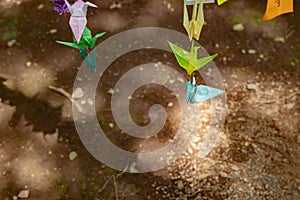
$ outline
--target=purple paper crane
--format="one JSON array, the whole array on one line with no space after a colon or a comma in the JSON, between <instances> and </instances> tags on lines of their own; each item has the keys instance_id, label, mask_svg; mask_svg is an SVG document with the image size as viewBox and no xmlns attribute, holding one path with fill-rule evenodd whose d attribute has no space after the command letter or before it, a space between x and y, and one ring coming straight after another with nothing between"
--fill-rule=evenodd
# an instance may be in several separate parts
<instances>
[{"instance_id":1,"label":"purple paper crane","mask_svg":"<svg viewBox=\"0 0 300 200\"><path fill-rule=\"evenodd\" d=\"M96 5L89 2L85 2L81 0L77 0L74 4L70 5L70 3L66 0L65 1L67 6L69 11L70 11L71 15L69 23L71 27L72 31L77 42L78 43L79 43L83 33L85 27L87 23L86 15L87 13L87 7L90 6L96 8L98 7Z\"/></svg>"},{"instance_id":2,"label":"purple paper crane","mask_svg":"<svg viewBox=\"0 0 300 200\"><path fill-rule=\"evenodd\" d=\"M69 11L66 4L64 0L56 0L52 1L54 2L54 7L53 9L61 15L65 13L69 13Z\"/></svg>"}]
</instances>

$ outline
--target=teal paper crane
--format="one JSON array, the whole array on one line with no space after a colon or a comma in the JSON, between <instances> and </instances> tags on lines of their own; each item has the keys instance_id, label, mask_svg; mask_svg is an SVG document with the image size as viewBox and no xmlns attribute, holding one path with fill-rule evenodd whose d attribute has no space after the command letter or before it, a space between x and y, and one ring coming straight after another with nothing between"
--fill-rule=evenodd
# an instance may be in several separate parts
<instances>
[{"instance_id":1,"label":"teal paper crane","mask_svg":"<svg viewBox=\"0 0 300 200\"><path fill-rule=\"evenodd\" d=\"M204 85L196 85L195 77L193 77L193 81L187 81L189 82L185 83L186 93L186 102L189 103L200 103L206 101L224 93L226 91Z\"/></svg>"}]
</instances>

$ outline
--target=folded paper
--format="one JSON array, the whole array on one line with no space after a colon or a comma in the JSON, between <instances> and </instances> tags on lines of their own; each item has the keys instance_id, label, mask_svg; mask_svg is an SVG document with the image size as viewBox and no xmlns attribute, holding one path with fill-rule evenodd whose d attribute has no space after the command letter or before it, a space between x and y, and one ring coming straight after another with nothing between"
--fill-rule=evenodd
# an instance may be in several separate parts
<instances>
[{"instance_id":1,"label":"folded paper","mask_svg":"<svg viewBox=\"0 0 300 200\"><path fill-rule=\"evenodd\" d=\"M186 102L189 103L200 103L206 101L224 93L226 91L203 85L196 85L196 82L194 76L192 84L189 80L186 84L185 82L186 94Z\"/></svg>"},{"instance_id":2,"label":"folded paper","mask_svg":"<svg viewBox=\"0 0 300 200\"><path fill-rule=\"evenodd\" d=\"M69 13L69 11L66 3L65 0L55 0L53 1L54 5L53 9L61 15L65 13Z\"/></svg>"},{"instance_id":3,"label":"folded paper","mask_svg":"<svg viewBox=\"0 0 300 200\"><path fill-rule=\"evenodd\" d=\"M266 10L264 15L262 19L265 20L269 20L274 18L280 15L288 13L293 12L293 0L268 0Z\"/></svg>"},{"instance_id":4,"label":"folded paper","mask_svg":"<svg viewBox=\"0 0 300 200\"><path fill-rule=\"evenodd\" d=\"M86 27L87 23L87 17L86 19L87 12L87 8L88 6L96 8L98 7L96 5L89 2L85 2L81 0L77 0L74 4L70 5L70 3L66 0L65 0L67 7L71 14L70 20L69 23L71 27L73 33L77 42L79 43L85 27Z\"/></svg>"},{"instance_id":5,"label":"folded paper","mask_svg":"<svg viewBox=\"0 0 300 200\"><path fill-rule=\"evenodd\" d=\"M215 54L211 56L205 57L198 59L198 51L200 47L201 46L194 46L194 42L192 42L192 44L190 52L189 52L174 44L170 42L169 43L170 47L176 58L180 66L186 70L189 76L190 75L195 71L198 70L214 59L217 55L218 54Z\"/></svg>"},{"instance_id":6,"label":"folded paper","mask_svg":"<svg viewBox=\"0 0 300 200\"><path fill-rule=\"evenodd\" d=\"M104 32L97 34L93 37L91 31L86 27L85 27L81 38L79 42L77 42L75 37L73 34L73 43L71 42L55 41L60 44L61 44L74 48L79 49L80 53L81 53L81 57L85 60L87 65L90 70L95 71L96 71L96 53L95 48L92 53L92 57L89 57L85 49L93 49L96 43L96 40L101 37L106 33Z\"/></svg>"},{"instance_id":7,"label":"folded paper","mask_svg":"<svg viewBox=\"0 0 300 200\"><path fill-rule=\"evenodd\" d=\"M91 71L95 71L97 70L96 59L96 48L94 49L93 50L91 54L91 56L89 56L87 52L84 50L80 50L81 56L84 61L85 59L85 62L87 66Z\"/></svg>"},{"instance_id":8,"label":"folded paper","mask_svg":"<svg viewBox=\"0 0 300 200\"><path fill-rule=\"evenodd\" d=\"M226 2L228 0L217 0L218 5L220 5Z\"/></svg>"},{"instance_id":9,"label":"folded paper","mask_svg":"<svg viewBox=\"0 0 300 200\"><path fill-rule=\"evenodd\" d=\"M184 14L183 25L185 28L187 32L190 39L191 41L193 37L194 38L197 40L199 40L202 28L204 24L203 4L203 1L200 1L199 5L197 1L198 0L194 0L192 17L190 21L189 16L186 1L184 1Z\"/></svg>"},{"instance_id":10,"label":"folded paper","mask_svg":"<svg viewBox=\"0 0 300 200\"><path fill-rule=\"evenodd\" d=\"M91 31L86 27L85 27L81 38L79 42L78 43L74 35L73 36L73 43L69 42L55 41L58 43L74 48L81 50L84 50L86 48L90 48L90 49L94 48L95 44L97 39L101 37L106 33L104 32L97 34L93 37Z\"/></svg>"}]
</instances>

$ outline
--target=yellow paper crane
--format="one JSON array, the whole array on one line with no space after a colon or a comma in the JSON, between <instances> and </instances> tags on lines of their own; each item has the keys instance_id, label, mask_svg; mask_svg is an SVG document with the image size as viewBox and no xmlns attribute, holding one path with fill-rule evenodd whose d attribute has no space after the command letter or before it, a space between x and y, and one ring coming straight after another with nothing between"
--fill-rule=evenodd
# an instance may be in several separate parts
<instances>
[{"instance_id":1,"label":"yellow paper crane","mask_svg":"<svg viewBox=\"0 0 300 200\"><path fill-rule=\"evenodd\" d=\"M208 0L194 0L193 7L192 19L190 21L189 18L187 6L187 0L184 0L184 14L183 25L185 28L187 32L190 39L191 41L194 37L194 39L199 40L202 28L204 24L204 18L203 7L203 3L210 3L214 1ZM218 5L220 5L227 1L228 0L217 0Z\"/></svg>"},{"instance_id":2,"label":"yellow paper crane","mask_svg":"<svg viewBox=\"0 0 300 200\"><path fill-rule=\"evenodd\" d=\"M185 28L187 32L190 39L191 41L193 37L194 38L197 40L199 40L201 32L204 22L203 5L203 1L200 1L199 7L198 9L198 4L197 0L194 0L193 9L192 19L190 20L189 21L188 11L186 3L186 0L184 0L184 14L183 25Z\"/></svg>"},{"instance_id":3,"label":"yellow paper crane","mask_svg":"<svg viewBox=\"0 0 300 200\"><path fill-rule=\"evenodd\" d=\"M287 13L293 12L293 0L268 0L267 5L267 7L265 13L263 17L263 20L269 20L274 18L280 15Z\"/></svg>"},{"instance_id":4,"label":"yellow paper crane","mask_svg":"<svg viewBox=\"0 0 300 200\"><path fill-rule=\"evenodd\" d=\"M218 5L220 5L226 2L228 0L217 0Z\"/></svg>"}]
</instances>

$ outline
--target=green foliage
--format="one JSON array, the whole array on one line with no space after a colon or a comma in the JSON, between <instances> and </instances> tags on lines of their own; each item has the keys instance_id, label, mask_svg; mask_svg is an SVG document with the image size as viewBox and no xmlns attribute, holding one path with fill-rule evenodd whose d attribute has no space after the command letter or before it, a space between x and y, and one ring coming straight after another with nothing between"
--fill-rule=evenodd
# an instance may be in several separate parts
<instances>
[{"instance_id":1,"label":"green foliage","mask_svg":"<svg viewBox=\"0 0 300 200\"><path fill-rule=\"evenodd\" d=\"M0 27L4 29L3 33L4 32L1 37L2 40L6 41L14 39L18 37L18 32L17 28L19 21L18 23L18 19L14 18L15 19L9 19L1 18L0 21Z\"/></svg>"},{"instance_id":2,"label":"green foliage","mask_svg":"<svg viewBox=\"0 0 300 200\"><path fill-rule=\"evenodd\" d=\"M7 32L2 35L2 40L6 41L11 40L17 38L18 34L17 31L13 31L11 32Z\"/></svg>"},{"instance_id":3,"label":"green foliage","mask_svg":"<svg viewBox=\"0 0 300 200\"><path fill-rule=\"evenodd\" d=\"M58 192L58 193L61 198L65 198L64 197L67 193L69 189L68 185L67 184L63 184L59 187Z\"/></svg>"},{"instance_id":4,"label":"green foliage","mask_svg":"<svg viewBox=\"0 0 300 200\"><path fill-rule=\"evenodd\" d=\"M109 167L105 167L104 170L105 173L108 174L112 174L110 175L116 174L119 172L117 171L116 170Z\"/></svg>"},{"instance_id":5,"label":"green foliage","mask_svg":"<svg viewBox=\"0 0 300 200\"><path fill-rule=\"evenodd\" d=\"M29 34L29 36L35 38L38 34L38 29L32 29Z\"/></svg>"}]
</instances>

